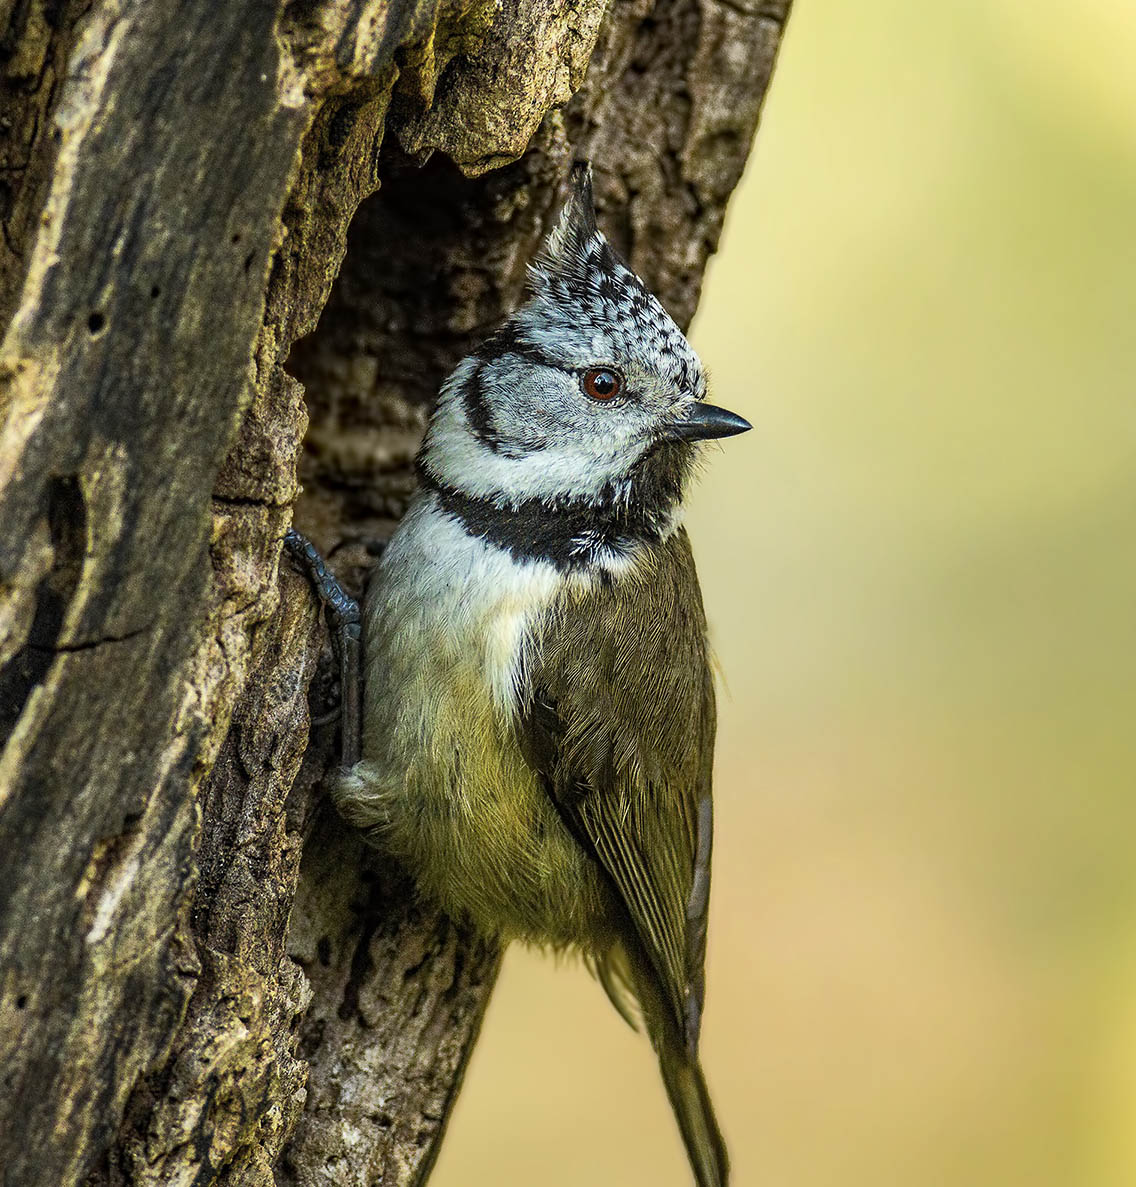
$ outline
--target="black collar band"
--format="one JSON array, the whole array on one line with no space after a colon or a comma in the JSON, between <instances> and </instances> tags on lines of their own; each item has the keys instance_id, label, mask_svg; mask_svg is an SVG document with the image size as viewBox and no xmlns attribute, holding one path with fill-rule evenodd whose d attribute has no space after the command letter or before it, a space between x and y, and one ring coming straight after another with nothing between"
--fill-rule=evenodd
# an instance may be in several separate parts
<instances>
[{"instance_id":1,"label":"black collar band","mask_svg":"<svg viewBox=\"0 0 1136 1187\"><path fill-rule=\"evenodd\" d=\"M614 555L627 555L639 546L659 544L671 530L673 514L681 498L686 465L676 464L689 450L676 453L673 443L666 443L637 465L630 476L627 497L616 500L614 489L606 488L593 499L563 497L554 499L530 498L518 504L502 504L489 497L471 495L441 481L421 457L416 464L421 485L435 494L440 509L459 522L468 534L504 549L517 561L545 561L564 573L597 567Z\"/></svg>"}]
</instances>

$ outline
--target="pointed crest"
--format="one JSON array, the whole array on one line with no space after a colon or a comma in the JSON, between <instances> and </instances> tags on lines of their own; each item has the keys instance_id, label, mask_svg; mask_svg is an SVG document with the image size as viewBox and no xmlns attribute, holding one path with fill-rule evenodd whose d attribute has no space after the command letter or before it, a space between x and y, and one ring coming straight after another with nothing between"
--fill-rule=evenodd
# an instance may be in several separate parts
<instances>
[{"instance_id":1,"label":"pointed crest","mask_svg":"<svg viewBox=\"0 0 1136 1187\"><path fill-rule=\"evenodd\" d=\"M585 266L589 255L594 255L600 244L607 246L598 231L595 215L591 165L586 162L578 162L572 169L569 195L555 226L549 234L533 266L537 279L559 275L579 274Z\"/></svg>"}]
</instances>

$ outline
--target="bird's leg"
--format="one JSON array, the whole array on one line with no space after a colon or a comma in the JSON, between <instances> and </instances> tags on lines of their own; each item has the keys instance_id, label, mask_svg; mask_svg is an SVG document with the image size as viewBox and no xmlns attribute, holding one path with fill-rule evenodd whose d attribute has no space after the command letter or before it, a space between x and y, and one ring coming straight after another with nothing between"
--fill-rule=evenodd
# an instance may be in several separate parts
<instances>
[{"instance_id":1,"label":"bird's leg","mask_svg":"<svg viewBox=\"0 0 1136 1187\"><path fill-rule=\"evenodd\" d=\"M284 539L284 546L298 566L308 578L324 609L340 672L342 722L341 727L341 768L349 771L361 758L361 617L359 605L341 586L311 542L294 529L289 529Z\"/></svg>"}]
</instances>

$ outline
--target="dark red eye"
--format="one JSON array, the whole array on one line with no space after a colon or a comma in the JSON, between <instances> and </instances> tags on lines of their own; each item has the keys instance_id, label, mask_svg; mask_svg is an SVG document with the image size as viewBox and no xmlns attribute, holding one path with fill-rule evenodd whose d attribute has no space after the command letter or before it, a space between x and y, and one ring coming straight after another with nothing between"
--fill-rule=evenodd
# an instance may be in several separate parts
<instances>
[{"instance_id":1,"label":"dark red eye","mask_svg":"<svg viewBox=\"0 0 1136 1187\"><path fill-rule=\"evenodd\" d=\"M619 374L610 368L593 368L588 370L583 374L581 384L584 392L591 398L602 401L610 400L619 394L623 386L623 381Z\"/></svg>"}]
</instances>

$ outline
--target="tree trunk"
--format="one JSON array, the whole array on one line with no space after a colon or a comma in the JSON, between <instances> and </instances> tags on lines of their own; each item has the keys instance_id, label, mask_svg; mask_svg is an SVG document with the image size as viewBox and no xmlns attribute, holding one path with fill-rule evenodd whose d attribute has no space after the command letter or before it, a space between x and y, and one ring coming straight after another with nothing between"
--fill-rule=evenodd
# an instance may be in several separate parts
<instances>
[{"instance_id":1,"label":"tree trunk","mask_svg":"<svg viewBox=\"0 0 1136 1187\"><path fill-rule=\"evenodd\" d=\"M604 229L682 324L688 321L753 134L790 0L242 0L0 0L0 745L0 1180L9 1187L83 1184L411 1184L427 1178L498 968L499 952L416 900L406 880L335 817L318 792L337 726L309 724L335 700L323 629L308 584L279 558L292 515L357 590L370 553L400 516L412 483L411 460L440 379L521 296L526 263L555 212L572 159L591 158Z\"/></svg>"}]
</instances>

